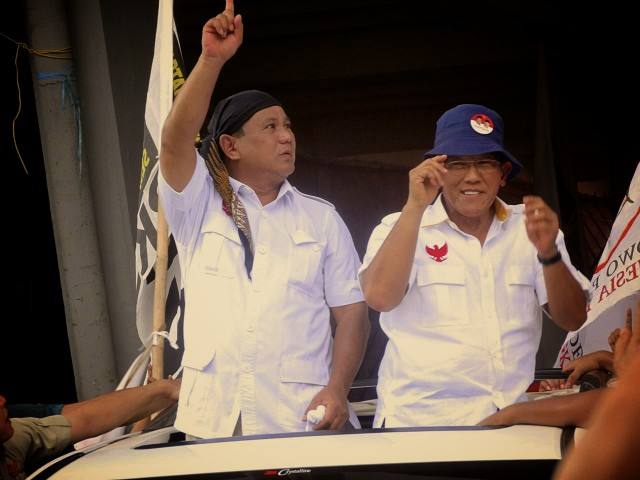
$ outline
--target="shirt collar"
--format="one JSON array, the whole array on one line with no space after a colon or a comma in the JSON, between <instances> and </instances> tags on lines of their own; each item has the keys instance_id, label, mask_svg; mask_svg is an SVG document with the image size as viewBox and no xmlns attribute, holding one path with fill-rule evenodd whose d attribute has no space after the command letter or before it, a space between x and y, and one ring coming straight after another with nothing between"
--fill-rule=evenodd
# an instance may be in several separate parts
<instances>
[{"instance_id":1,"label":"shirt collar","mask_svg":"<svg viewBox=\"0 0 640 480\"><path fill-rule=\"evenodd\" d=\"M507 204L498 197L495 198L494 204L496 212L496 216L498 220L504 223L507 219L513 212L513 210L510 205Z\"/></svg>"},{"instance_id":2,"label":"shirt collar","mask_svg":"<svg viewBox=\"0 0 640 480\"><path fill-rule=\"evenodd\" d=\"M252 194L255 195L254 191L252 188L245 184L232 177L229 177L229 180L232 187L238 194L241 197L248 194ZM291 184L285 179L281 185L279 192L277 196L276 201L282 197L286 195L291 195L293 192L293 188Z\"/></svg>"}]
</instances>

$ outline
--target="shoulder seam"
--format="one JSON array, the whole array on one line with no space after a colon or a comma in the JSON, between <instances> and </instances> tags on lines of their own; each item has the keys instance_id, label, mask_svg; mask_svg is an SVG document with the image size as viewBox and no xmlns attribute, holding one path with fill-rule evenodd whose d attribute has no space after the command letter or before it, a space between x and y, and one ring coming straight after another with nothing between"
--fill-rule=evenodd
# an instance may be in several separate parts
<instances>
[{"instance_id":1,"label":"shoulder seam","mask_svg":"<svg viewBox=\"0 0 640 480\"><path fill-rule=\"evenodd\" d=\"M332 203L325 199L320 197L300 192L296 187L292 186L292 190L296 193L306 198L308 198L325 204L335 209L335 207Z\"/></svg>"}]
</instances>

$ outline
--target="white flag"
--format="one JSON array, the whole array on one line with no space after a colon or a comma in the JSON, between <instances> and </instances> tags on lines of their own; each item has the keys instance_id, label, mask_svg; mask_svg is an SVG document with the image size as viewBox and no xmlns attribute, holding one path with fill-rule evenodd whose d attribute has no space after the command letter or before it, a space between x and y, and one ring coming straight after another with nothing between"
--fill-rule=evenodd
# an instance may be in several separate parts
<instances>
[{"instance_id":1,"label":"white flag","mask_svg":"<svg viewBox=\"0 0 640 480\"><path fill-rule=\"evenodd\" d=\"M627 308L633 308L640 289L640 162L636 169L626 196L622 203L599 261L591 280L593 295L588 308L587 322L578 330L568 333L558 355L555 366L562 368L565 363L573 359L597 350L610 350L608 343L609 334L616 328L624 327Z\"/></svg>"},{"instance_id":2,"label":"white flag","mask_svg":"<svg viewBox=\"0 0 640 480\"><path fill-rule=\"evenodd\" d=\"M136 320L139 337L143 343L148 342L154 333L153 316L154 294L156 275L158 208L157 178L159 165L158 158L161 130L164 121L170 110L174 98L185 81L185 70L173 16L173 0L159 0L157 25L154 52L147 95L139 198L139 208L137 216L136 265L136 277L137 299ZM168 253L165 296L165 325L171 329L170 339L172 343L176 342L180 315L181 283L177 253L174 242L170 239Z\"/></svg>"},{"instance_id":3,"label":"white flag","mask_svg":"<svg viewBox=\"0 0 640 480\"><path fill-rule=\"evenodd\" d=\"M136 266L136 278L137 298L136 319L139 336L146 348L139 354L117 386L116 390L142 385L146 379L146 368L150 360L149 352L153 343L153 319L155 268L157 250L158 200L157 190L158 148L162 124L170 109L175 95L184 81L184 70L173 19L172 0L159 0L159 6L154 53L147 95L139 199L139 207L137 217ZM165 324L168 318L173 331L177 332L181 297L179 268L175 246L170 242L168 254L167 281L165 303ZM126 427L118 427L107 433L77 443L73 446L78 449L106 441L110 441L125 433ZM176 333L173 338L169 335L170 344L175 342ZM159 341L167 337L160 336Z\"/></svg>"}]
</instances>

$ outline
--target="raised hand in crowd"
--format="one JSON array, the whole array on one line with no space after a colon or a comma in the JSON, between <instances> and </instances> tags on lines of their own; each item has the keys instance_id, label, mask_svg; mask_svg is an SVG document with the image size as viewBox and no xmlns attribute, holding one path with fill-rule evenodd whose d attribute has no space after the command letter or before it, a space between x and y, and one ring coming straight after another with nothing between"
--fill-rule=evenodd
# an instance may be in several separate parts
<instances>
[{"instance_id":1,"label":"raised hand in crowd","mask_svg":"<svg viewBox=\"0 0 640 480\"><path fill-rule=\"evenodd\" d=\"M640 456L637 449L640 444L640 362L640 334L631 330L631 323L629 319L625 326L619 332L614 351L614 366L619 379L614 388L601 389L606 395L598 403L588 420L587 432L559 465L552 480L593 479L637 479L640 471ZM635 309L636 319L640 318L640 296L638 294ZM571 396L580 396L586 393Z\"/></svg>"}]
</instances>

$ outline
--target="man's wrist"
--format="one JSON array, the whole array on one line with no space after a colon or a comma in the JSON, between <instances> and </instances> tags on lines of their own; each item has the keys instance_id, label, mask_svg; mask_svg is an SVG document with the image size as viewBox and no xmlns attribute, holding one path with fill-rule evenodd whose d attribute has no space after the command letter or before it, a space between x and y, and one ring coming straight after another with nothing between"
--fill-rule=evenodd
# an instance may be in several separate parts
<instances>
[{"instance_id":1,"label":"man's wrist","mask_svg":"<svg viewBox=\"0 0 640 480\"><path fill-rule=\"evenodd\" d=\"M538 261L544 266L548 266L556 263L562 260L562 256L560 251L558 250L555 255L545 258L540 257L540 255L537 255Z\"/></svg>"}]
</instances>

